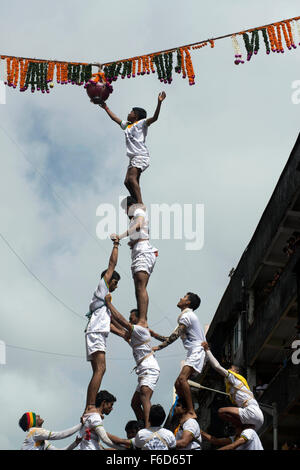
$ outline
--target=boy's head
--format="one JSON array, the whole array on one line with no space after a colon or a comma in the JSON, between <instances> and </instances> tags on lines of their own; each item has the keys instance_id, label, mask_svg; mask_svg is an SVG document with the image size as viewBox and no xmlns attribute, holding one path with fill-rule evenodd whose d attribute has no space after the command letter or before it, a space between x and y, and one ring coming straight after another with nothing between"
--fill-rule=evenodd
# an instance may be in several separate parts
<instances>
[{"instance_id":1,"label":"boy's head","mask_svg":"<svg viewBox=\"0 0 300 470\"><path fill-rule=\"evenodd\" d=\"M133 206L137 204L138 204L136 200L136 199L131 196L128 196L121 201L121 206L128 215L129 217L132 216L135 209ZM131 208L133 209L130 209Z\"/></svg>"},{"instance_id":2,"label":"boy's head","mask_svg":"<svg viewBox=\"0 0 300 470\"><path fill-rule=\"evenodd\" d=\"M139 319L139 311L136 309L132 309L130 312L129 321L131 324L136 325L138 323Z\"/></svg>"},{"instance_id":3,"label":"boy's head","mask_svg":"<svg viewBox=\"0 0 300 470\"><path fill-rule=\"evenodd\" d=\"M176 403L175 407L174 412L175 415L180 416L187 412L187 406L186 402L184 398L178 397Z\"/></svg>"},{"instance_id":4,"label":"boy's head","mask_svg":"<svg viewBox=\"0 0 300 470\"><path fill-rule=\"evenodd\" d=\"M242 371L240 367L234 364L232 364L230 368L230 370L231 370L236 373L239 374L241 374Z\"/></svg>"},{"instance_id":5,"label":"boy's head","mask_svg":"<svg viewBox=\"0 0 300 470\"><path fill-rule=\"evenodd\" d=\"M181 298L177 305L180 309L190 308L194 311L195 310L198 308L201 302L201 301L200 297L196 294L189 292L182 298Z\"/></svg>"},{"instance_id":6,"label":"boy's head","mask_svg":"<svg viewBox=\"0 0 300 470\"><path fill-rule=\"evenodd\" d=\"M112 411L114 402L117 400L112 394L105 390L101 390L103 391L98 392L96 396L96 400L95 404L96 408L102 408L102 410L101 410L103 414L107 415Z\"/></svg>"},{"instance_id":7,"label":"boy's head","mask_svg":"<svg viewBox=\"0 0 300 470\"><path fill-rule=\"evenodd\" d=\"M133 439L136 435L140 428L139 429L138 421L136 421L132 420L127 423L125 427L125 431L127 435L127 439Z\"/></svg>"},{"instance_id":8,"label":"boy's head","mask_svg":"<svg viewBox=\"0 0 300 470\"><path fill-rule=\"evenodd\" d=\"M152 405L150 409L149 418L150 425L153 427L157 427L162 425L166 417L165 411L161 405L157 404L158 405Z\"/></svg>"},{"instance_id":9,"label":"boy's head","mask_svg":"<svg viewBox=\"0 0 300 470\"><path fill-rule=\"evenodd\" d=\"M147 117L147 113L143 108L135 107L134 107L128 115L127 120L131 123L133 123L142 119L144 119Z\"/></svg>"},{"instance_id":10,"label":"boy's head","mask_svg":"<svg viewBox=\"0 0 300 470\"><path fill-rule=\"evenodd\" d=\"M110 280L108 283L109 291L112 292L117 288L119 280L120 280L120 276L118 272L114 271ZM107 269L101 273L101 279L103 278L107 271Z\"/></svg>"},{"instance_id":11,"label":"boy's head","mask_svg":"<svg viewBox=\"0 0 300 470\"><path fill-rule=\"evenodd\" d=\"M44 422L44 421L40 416L33 412L27 412L22 415L22 416L19 421L19 425L22 429L25 432L29 430L30 428L35 427L41 427Z\"/></svg>"}]
</instances>

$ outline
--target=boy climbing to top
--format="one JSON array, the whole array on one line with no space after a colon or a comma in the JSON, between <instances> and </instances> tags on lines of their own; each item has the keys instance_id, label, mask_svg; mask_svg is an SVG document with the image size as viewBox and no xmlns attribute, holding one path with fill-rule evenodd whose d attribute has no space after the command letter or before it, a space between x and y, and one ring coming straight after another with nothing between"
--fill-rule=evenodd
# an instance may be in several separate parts
<instances>
[{"instance_id":1,"label":"boy climbing to top","mask_svg":"<svg viewBox=\"0 0 300 470\"><path fill-rule=\"evenodd\" d=\"M158 96L158 103L153 117L147 119L147 113L143 108L135 107L130 112L127 117L127 121L124 121L117 117L108 107L105 102L100 102L98 97L91 100L94 104L97 104L103 108L114 122L121 126L125 133L127 151L127 155L129 158L129 165L124 183L130 194L137 202L139 204L143 204L140 186L139 182L141 173L147 169L149 165L149 152L145 144L148 128L153 123L158 119L162 102L166 96L166 92L161 92Z\"/></svg>"}]
</instances>

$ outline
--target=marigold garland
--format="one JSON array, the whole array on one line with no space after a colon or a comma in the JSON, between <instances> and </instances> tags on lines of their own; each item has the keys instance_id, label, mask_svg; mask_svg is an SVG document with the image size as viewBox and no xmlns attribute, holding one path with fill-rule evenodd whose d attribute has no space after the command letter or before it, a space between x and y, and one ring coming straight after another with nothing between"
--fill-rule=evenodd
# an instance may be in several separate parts
<instances>
[{"instance_id":1,"label":"marigold garland","mask_svg":"<svg viewBox=\"0 0 300 470\"><path fill-rule=\"evenodd\" d=\"M194 79L195 77L194 71L190 54L189 49L190 48L185 48L185 62L187 74L189 82L189 85L194 85L195 83Z\"/></svg>"},{"instance_id":2,"label":"marigold garland","mask_svg":"<svg viewBox=\"0 0 300 470\"><path fill-rule=\"evenodd\" d=\"M117 80L119 76L123 79L157 72L158 79L166 84L171 83L173 70L184 78L188 77L189 84L194 86L195 78L191 55L191 50L197 50L209 45L214 49L216 40L231 37L235 55L234 63L238 65L244 63L238 37L242 36L247 54L247 61L251 60L252 56L258 54L260 47L260 31L261 31L267 54L271 52L284 53L284 45L289 50L297 48L296 41L300 41L300 16L267 25L204 41L167 50L116 61L104 64L101 80L110 83ZM100 64L90 64L69 62L40 60L6 56L1 55L0 59L6 59L6 79L5 84L10 87L15 88L19 85L22 92L27 90L30 85L32 93L36 90L45 93L49 93L49 88L53 88L54 76L56 70L56 82L63 85L69 83L80 86L89 81L92 76L92 67ZM173 53L177 55L177 64L173 66ZM94 74L93 78L101 75Z\"/></svg>"},{"instance_id":3,"label":"marigold garland","mask_svg":"<svg viewBox=\"0 0 300 470\"><path fill-rule=\"evenodd\" d=\"M182 47L181 49L180 47L179 52L180 50L181 62L182 78L185 79L186 77L186 73L184 61L184 52Z\"/></svg>"},{"instance_id":4,"label":"marigold garland","mask_svg":"<svg viewBox=\"0 0 300 470\"><path fill-rule=\"evenodd\" d=\"M290 21L287 21L283 23L286 25L288 32L291 48L297 49L295 48L297 48L295 44L294 35L292 30L292 26Z\"/></svg>"}]
</instances>

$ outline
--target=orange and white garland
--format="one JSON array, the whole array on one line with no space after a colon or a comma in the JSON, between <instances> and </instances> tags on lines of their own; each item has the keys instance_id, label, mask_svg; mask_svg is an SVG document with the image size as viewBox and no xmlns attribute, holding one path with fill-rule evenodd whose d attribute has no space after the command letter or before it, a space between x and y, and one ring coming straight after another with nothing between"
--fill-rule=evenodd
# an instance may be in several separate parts
<instances>
[{"instance_id":1,"label":"orange and white garland","mask_svg":"<svg viewBox=\"0 0 300 470\"><path fill-rule=\"evenodd\" d=\"M258 54L260 47L260 34L262 34L267 54L271 52L285 53L285 46L289 50L296 49L300 42L300 16L293 18L228 35L170 49L102 64L103 76L108 84L117 80L120 75L122 79L156 73L159 80L166 84L171 84L173 71L181 74L182 78L188 78L189 85L195 85L195 74L191 55L192 51L200 50L210 44L211 48L215 48L215 41L226 38L231 37L234 53L234 63L238 65L244 63L238 37L243 38L247 54L247 61L251 60L252 56ZM63 85L70 83L81 86L87 83L92 77L92 67L100 64L77 63L64 61L49 61L1 55L0 59L6 60L6 85L13 88L20 86L20 91L25 91L30 87L32 92L36 90L49 94L49 89L54 87L54 76L56 71L56 82ZM173 66L173 54L177 54L177 64Z\"/></svg>"}]
</instances>

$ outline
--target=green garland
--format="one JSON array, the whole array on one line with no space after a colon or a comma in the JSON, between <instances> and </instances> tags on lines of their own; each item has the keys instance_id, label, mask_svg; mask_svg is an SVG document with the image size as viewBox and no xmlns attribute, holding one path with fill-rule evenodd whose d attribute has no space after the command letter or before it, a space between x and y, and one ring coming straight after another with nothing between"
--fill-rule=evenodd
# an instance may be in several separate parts
<instances>
[{"instance_id":1,"label":"green garland","mask_svg":"<svg viewBox=\"0 0 300 470\"><path fill-rule=\"evenodd\" d=\"M247 33L244 33L243 36L244 41L246 50L247 52L247 61L250 61L253 54L254 52L255 56L257 54L260 47L259 42L259 32L260 31L256 30L252 32L251 40L250 42L249 37Z\"/></svg>"},{"instance_id":2,"label":"green garland","mask_svg":"<svg viewBox=\"0 0 300 470\"><path fill-rule=\"evenodd\" d=\"M177 64L175 68L175 72L177 73L181 73L182 64L182 60L180 51L181 50L177 49Z\"/></svg>"},{"instance_id":3,"label":"green garland","mask_svg":"<svg viewBox=\"0 0 300 470\"><path fill-rule=\"evenodd\" d=\"M265 43L266 51L267 54L270 54L271 50L270 47L269 40L266 28L265 28L261 30L262 32L263 38Z\"/></svg>"},{"instance_id":4,"label":"green garland","mask_svg":"<svg viewBox=\"0 0 300 470\"><path fill-rule=\"evenodd\" d=\"M173 61L173 53L171 52L164 54L164 58L166 74L166 81L167 83L171 83L172 79Z\"/></svg>"}]
</instances>

